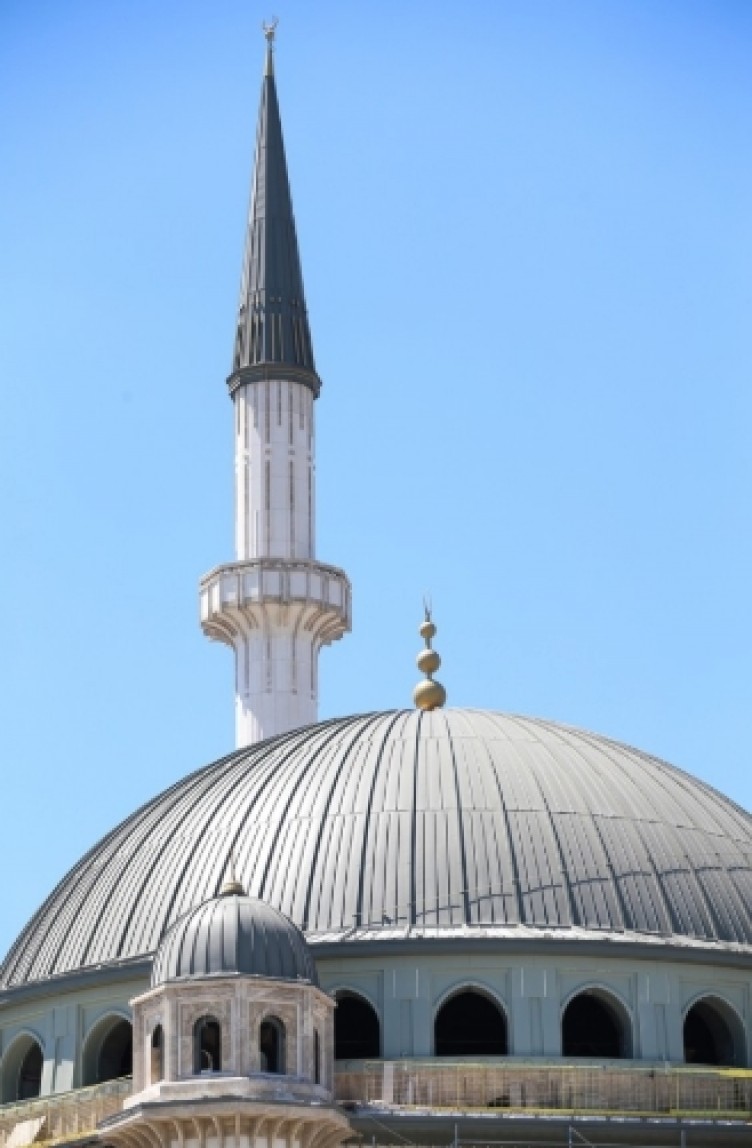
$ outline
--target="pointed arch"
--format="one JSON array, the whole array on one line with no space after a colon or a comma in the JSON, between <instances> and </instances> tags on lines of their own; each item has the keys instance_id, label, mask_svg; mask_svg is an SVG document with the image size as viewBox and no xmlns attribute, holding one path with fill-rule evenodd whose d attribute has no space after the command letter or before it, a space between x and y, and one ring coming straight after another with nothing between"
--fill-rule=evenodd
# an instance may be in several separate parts
<instances>
[{"instance_id":1,"label":"pointed arch","mask_svg":"<svg viewBox=\"0 0 752 1148\"><path fill-rule=\"evenodd\" d=\"M725 999L715 994L702 994L694 999L683 1013L683 1041L684 1059L686 1063L734 1067L745 1067L747 1059L744 1024L736 1009Z\"/></svg>"},{"instance_id":2,"label":"pointed arch","mask_svg":"<svg viewBox=\"0 0 752 1148\"><path fill-rule=\"evenodd\" d=\"M120 1012L112 1012L99 1019L89 1030L84 1039L82 1050L81 1073L83 1086L95 1084L132 1075L133 1035L130 1017Z\"/></svg>"},{"instance_id":3,"label":"pointed arch","mask_svg":"<svg viewBox=\"0 0 752 1148\"><path fill-rule=\"evenodd\" d=\"M378 1014L372 1004L361 993L346 989L340 989L335 994L337 1005L334 1018L334 1060L363 1059L378 1059L381 1055L381 1027Z\"/></svg>"},{"instance_id":4,"label":"pointed arch","mask_svg":"<svg viewBox=\"0 0 752 1148\"><path fill-rule=\"evenodd\" d=\"M562 1055L566 1057L590 1057L600 1059L630 1059L633 1055L632 1019L626 1003L610 988L600 985L592 985L577 989L565 1002L562 1010L561 1027Z\"/></svg>"},{"instance_id":5,"label":"pointed arch","mask_svg":"<svg viewBox=\"0 0 752 1148\"><path fill-rule=\"evenodd\" d=\"M487 1056L508 1056L508 1028L505 1007L492 992L484 986L473 983L466 983L451 990L440 999L434 1015L434 1055L438 1057Z\"/></svg>"},{"instance_id":6,"label":"pointed arch","mask_svg":"<svg viewBox=\"0 0 752 1148\"><path fill-rule=\"evenodd\" d=\"M24 1030L15 1037L4 1054L0 1071L0 1096L2 1104L35 1098L41 1095L41 1087L44 1056L42 1039L33 1030Z\"/></svg>"}]
</instances>

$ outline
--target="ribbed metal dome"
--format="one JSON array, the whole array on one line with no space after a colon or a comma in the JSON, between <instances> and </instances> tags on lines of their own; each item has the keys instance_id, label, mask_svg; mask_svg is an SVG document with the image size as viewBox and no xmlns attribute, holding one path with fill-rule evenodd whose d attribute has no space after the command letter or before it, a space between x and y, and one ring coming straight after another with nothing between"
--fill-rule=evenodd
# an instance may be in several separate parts
<instances>
[{"instance_id":1,"label":"ribbed metal dome","mask_svg":"<svg viewBox=\"0 0 752 1148\"><path fill-rule=\"evenodd\" d=\"M296 980L301 978L318 985L316 966L301 931L279 911L259 899L236 895L223 895L209 900L185 915L170 928L157 949L152 968L152 985L156 986L167 981L189 977L241 974Z\"/></svg>"},{"instance_id":2,"label":"ribbed metal dome","mask_svg":"<svg viewBox=\"0 0 752 1148\"><path fill-rule=\"evenodd\" d=\"M517 928L638 935L752 945L752 818L715 790L663 762L602 737L547 722L479 711L449 709L432 712L398 711L325 722L237 752L184 779L128 818L74 866L20 935L0 971L0 984L14 985L97 964L153 953L169 924L220 890L231 853L244 888L289 916L313 941L385 938L410 928L410 936L487 935Z\"/></svg>"}]
</instances>

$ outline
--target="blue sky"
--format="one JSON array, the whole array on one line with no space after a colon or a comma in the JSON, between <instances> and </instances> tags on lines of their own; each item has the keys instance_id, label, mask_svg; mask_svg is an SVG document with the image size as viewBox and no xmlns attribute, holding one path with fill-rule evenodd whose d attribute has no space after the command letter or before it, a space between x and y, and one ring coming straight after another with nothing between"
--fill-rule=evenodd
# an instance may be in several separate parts
<instances>
[{"instance_id":1,"label":"blue sky","mask_svg":"<svg viewBox=\"0 0 752 1148\"><path fill-rule=\"evenodd\" d=\"M278 1L278 86L322 396L318 417L318 557L346 568L354 585L354 633L321 656L321 717L411 704L423 592L433 597L449 702L545 716L607 734L666 758L752 807L749 725L752 699L751 330L752 291L751 4L726 0L349 3ZM1 665L3 854L18 878L3 881L0 950L74 861L119 819L177 778L233 748L232 656L203 639L197 621L198 577L232 555L231 405L226 393L263 53L260 21L273 13L248 0L5 2L0 10L0 322L3 647Z\"/></svg>"}]
</instances>

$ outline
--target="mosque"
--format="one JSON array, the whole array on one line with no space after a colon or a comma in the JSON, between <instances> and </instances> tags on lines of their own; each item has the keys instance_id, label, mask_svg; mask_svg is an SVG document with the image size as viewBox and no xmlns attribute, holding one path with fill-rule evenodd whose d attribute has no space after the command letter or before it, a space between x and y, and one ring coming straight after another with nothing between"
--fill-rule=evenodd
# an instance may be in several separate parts
<instances>
[{"instance_id":1,"label":"mosque","mask_svg":"<svg viewBox=\"0 0 752 1148\"><path fill-rule=\"evenodd\" d=\"M276 92L273 27L268 27L253 186L229 386L234 418L236 555L200 582L200 617L204 633L234 650L237 748L154 798L111 831L67 873L25 927L0 966L0 1148L61 1142L119 1148L331 1148L342 1143L714 1146L752 1145L752 818L712 788L648 754L593 734L543 720L446 706L433 619L423 619L414 708L317 722L318 651L351 629L351 587L345 572L316 558L314 402L322 389L313 354Z\"/></svg>"}]
</instances>

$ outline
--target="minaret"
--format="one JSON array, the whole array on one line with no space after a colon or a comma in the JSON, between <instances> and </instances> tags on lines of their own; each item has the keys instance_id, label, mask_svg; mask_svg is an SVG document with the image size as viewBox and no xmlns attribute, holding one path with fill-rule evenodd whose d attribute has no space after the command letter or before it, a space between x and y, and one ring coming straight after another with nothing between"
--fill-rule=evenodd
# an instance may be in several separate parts
<instances>
[{"instance_id":1,"label":"minaret","mask_svg":"<svg viewBox=\"0 0 752 1148\"><path fill-rule=\"evenodd\" d=\"M315 561L315 451L314 402L322 386L314 364L274 75L274 38L275 24L264 27L267 44L257 134L252 197L247 229L232 370L227 382L234 407L235 473L235 562L215 568L200 581L200 611L203 633L234 648L236 671L236 740L238 748L317 720L317 666L319 650L351 629L351 587L344 571Z\"/></svg>"}]
</instances>

